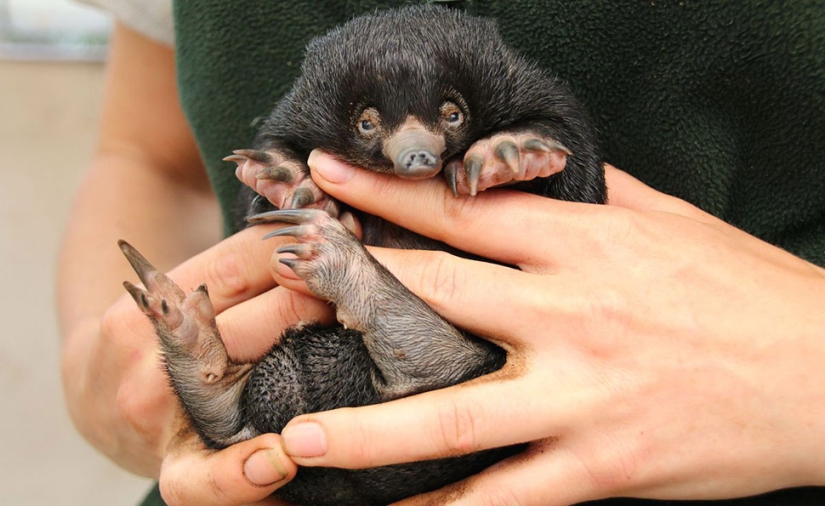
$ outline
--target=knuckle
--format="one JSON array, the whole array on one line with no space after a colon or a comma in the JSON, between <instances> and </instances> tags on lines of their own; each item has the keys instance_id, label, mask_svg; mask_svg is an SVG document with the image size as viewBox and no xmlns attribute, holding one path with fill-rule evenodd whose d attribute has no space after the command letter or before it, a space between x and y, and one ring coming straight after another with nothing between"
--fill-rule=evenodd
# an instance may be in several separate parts
<instances>
[{"instance_id":1,"label":"knuckle","mask_svg":"<svg viewBox=\"0 0 825 506\"><path fill-rule=\"evenodd\" d=\"M115 402L118 415L127 425L139 435L146 438L152 438L159 429L158 425L148 413L154 413L159 412L159 403L160 399L157 395L147 393L146 385L135 381L127 380L122 383L117 390Z\"/></svg>"},{"instance_id":2,"label":"knuckle","mask_svg":"<svg viewBox=\"0 0 825 506\"><path fill-rule=\"evenodd\" d=\"M615 322L626 322L629 317L633 312L633 304L628 299L623 291L610 286L603 286L591 291L590 296L590 307L589 316L594 318L596 321Z\"/></svg>"},{"instance_id":3,"label":"knuckle","mask_svg":"<svg viewBox=\"0 0 825 506\"><path fill-rule=\"evenodd\" d=\"M480 428L483 418L483 408L479 405L463 402L458 402L449 399L442 402L438 407L437 416L440 429L440 439L437 443L450 455L464 455L481 449Z\"/></svg>"},{"instance_id":4,"label":"knuckle","mask_svg":"<svg viewBox=\"0 0 825 506\"><path fill-rule=\"evenodd\" d=\"M601 226L591 228L595 233L591 235L594 245L599 251L608 253L614 250L623 243L627 242L628 238L632 238L636 237L635 231L638 226L638 220L635 213L626 209L613 207L609 216Z\"/></svg>"},{"instance_id":5,"label":"knuckle","mask_svg":"<svg viewBox=\"0 0 825 506\"><path fill-rule=\"evenodd\" d=\"M307 310L303 307L302 300L298 297L294 296L294 293L289 291L280 299L280 303L276 305L277 321L287 325L291 325L299 322L305 317Z\"/></svg>"},{"instance_id":6,"label":"knuckle","mask_svg":"<svg viewBox=\"0 0 825 506\"><path fill-rule=\"evenodd\" d=\"M348 434L350 446L348 450L352 462L355 467L371 467L375 465L375 454L373 446L370 442L374 440L369 436L367 428L359 418L354 418L349 429Z\"/></svg>"},{"instance_id":7,"label":"knuckle","mask_svg":"<svg viewBox=\"0 0 825 506\"><path fill-rule=\"evenodd\" d=\"M124 378L115 395L115 407L118 417L138 436L148 442L155 441L157 437L164 429L164 420L157 415L168 413L173 409L174 401L168 388L165 377L160 372L159 364L154 363L141 366L150 370L150 375L135 370L131 370L128 377Z\"/></svg>"},{"instance_id":8,"label":"knuckle","mask_svg":"<svg viewBox=\"0 0 825 506\"><path fill-rule=\"evenodd\" d=\"M119 341L124 340L123 336L127 333L134 333L136 326L144 325L148 328L149 324L145 317L141 315L134 302L130 299L123 298L107 309L102 316L100 322L100 332L102 337L105 342Z\"/></svg>"},{"instance_id":9,"label":"knuckle","mask_svg":"<svg viewBox=\"0 0 825 506\"><path fill-rule=\"evenodd\" d=\"M119 335L121 329L122 313L118 306L111 307L101 316L100 327L101 336L107 341Z\"/></svg>"},{"instance_id":10,"label":"knuckle","mask_svg":"<svg viewBox=\"0 0 825 506\"><path fill-rule=\"evenodd\" d=\"M159 480L159 488L160 494L164 502L169 506L181 506L187 504L186 498L179 480L173 476L169 476L169 473L162 473Z\"/></svg>"},{"instance_id":11,"label":"knuckle","mask_svg":"<svg viewBox=\"0 0 825 506\"><path fill-rule=\"evenodd\" d=\"M582 339L578 340L576 345L579 349L584 350L591 354L604 358L621 349L622 343L626 343L627 334L633 325L633 321L637 313L633 307L639 308L623 291L611 286L590 284L584 293L569 297L561 306L562 308L556 316L563 318L582 331Z\"/></svg>"},{"instance_id":12,"label":"knuckle","mask_svg":"<svg viewBox=\"0 0 825 506\"><path fill-rule=\"evenodd\" d=\"M193 474L187 463L187 459L183 458L172 462L165 462L158 482L160 494L166 504L172 506L198 504L235 504L239 502L227 490L228 483L219 473L208 472L204 475Z\"/></svg>"},{"instance_id":13,"label":"knuckle","mask_svg":"<svg viewBox=\"0 0 825 506\"><path fill-rule=\"evenodd\" d=\"M614 461L594 464L586 468L590 488L605 497L621 495L626 495L629 490L637 489L640 485L644 486L644 484L638 482L636 470L638 463L628 456L618 455Z\"/></svg>"},{"instance_id":14,"label":"knuckle","mask_svg":"<svg viewBox=\"0 0 825 506\"><path fill-rule=\"evenodd\" d=\"M439 311L451 305L458 296L460 290L464 285L461 273L455 261L455 257L445 252L433 252L429 258L428 263L421 269L420 274L421 289L419 295L432 307Z\"/></svg>"},{"instance_id":15,"label":"knuckle","mask_svg":"<svg viewBox=\"0 0 825 506\"><path fill-rule=\"evenodd\" d=\"M477 207L481 201L479 198L455 198L450 194L448 196L446 191L443 202L444 211L443 216L450 228L462 229L472 224L476 218L478 213Z\"/></svg>"},{"instance_id":16,"label":"knuckle","mask_svg":"<svg viewBox=\"0 0 825 506\"><path fill-rule=\"evenodd\" d=\"M208 265L206 285L212 290L217 290L225 297L229 299L234 299L244 296L251 288L249 281L245 275L244 260L238 252L232 251L216 256L213 261Z\"/></svg>"},{"instance_id":17,"label":"knuckle","mask_svg":"<svg viewBox=\"0 0 825 506\"><path fill-rule=\"evenodd\" d=\"M120 385L117 391L115 400L117 413L129 426L136 429L140 423L141 403L138 398L138 392L132 387L130 383L126 382Z\"/></svg>"},{"instance_id":18,"label":"knuckle","mask_svg":"<svg viewBox=\"0 0 825 506\"><path fill-rule=\"evenodd\" d=\"M164 382L164 378L159 369L154 332L146 319L136 312L128 313L116 305L104 314L100 323L101 342L109 344L99 349L97 359L101 364L94 373L94 380L103 383L108 382L117 386L114 392L114 408L116 416L139 434L146 435L153 433L156 427L147 413L156 412L161 406L164 389L147 388L147 380L153 383ZM145 332L135 329L142 325L146 326Z\"/></svg>"}]
</instances>

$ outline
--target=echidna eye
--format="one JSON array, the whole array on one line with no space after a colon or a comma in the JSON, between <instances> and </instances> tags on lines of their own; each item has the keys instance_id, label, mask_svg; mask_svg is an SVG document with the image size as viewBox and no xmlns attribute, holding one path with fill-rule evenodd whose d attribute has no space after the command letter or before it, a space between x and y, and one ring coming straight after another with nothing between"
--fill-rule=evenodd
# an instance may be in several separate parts
<instances>
[{"instance_id":1,"label":"echidna eye","mask_svg":"<svg viewBox=\"0 0 825 506\"><path fill-rule=\"evenodd\" d=\"M373 107L368 107L362 111L355 125L360 135L367 138L375 136L378 132L381 124L381 118L377 109Z\"/></svg>"},{"instance_id":2,"label":"echidna eye","mask_svg":"<svg viewBox=\"0 0 825 506\"><path fill-rule=\"evenodd\" d=\"M451 128L459 128L464 122L464 115L461 109L454 103L450 101L445 101L440 108L440 112L444 122Z\"/></svg>"}]
</instances>

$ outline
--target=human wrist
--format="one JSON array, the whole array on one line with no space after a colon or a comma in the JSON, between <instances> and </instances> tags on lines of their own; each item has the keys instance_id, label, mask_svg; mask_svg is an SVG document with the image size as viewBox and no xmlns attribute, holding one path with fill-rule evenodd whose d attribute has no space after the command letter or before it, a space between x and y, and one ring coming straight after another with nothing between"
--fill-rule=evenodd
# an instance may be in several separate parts
<instances>
[{"instance_id":1,"label":"human wrist","mask_svg":"<svg viewBox=\"0 0 825 506\"><path fill-rule=\"evenodd\" d=\"M71 419L75 427L81 435L97 449L108 456L111 452L106 450L113 446L112 437L109 431L99 430L98 424L88 405L95 401L91 398L95 390L90 387L89 363L99 335L100 319L91 317L72 322L71 328L62 330L63 346L61 358L61 371L63 391L67 408Z\"/></svg>"},{"instance_id":2,"label":"human wrist","mask_svg":"<svg viewBox=\"0 0 825 506\"><path fill-rule=\"evenodd\" d=\"M778 319L776 324L784 326L778 332L787 332L787 342L782 346L788 353L789 376L783 381L776 379L774 388L785 401L776 403L779 409L785 409L787 425L776 433L784 434L783 441L777 441L777 445L785 446L787 450L787 467L786 472L787 486L825 486L825 370L822 366L825 361L825 292L825 271L817 267L801 278L795 300L806 304L796 304L796 318ZM783 350L776 353L776 361L783 361Z\"/></svg>"},{"instance_id":3,"label":"human wrist","mask_svg":"<svg viewBox=\"0 0 825 506\"><path fill-rule=\"evenodd\" d=\"M807 467L810 485L825 486L825 370L822 366L825 362L825 270L817 268L818 277L814 283L819 286L815 291L820 295L815 300L819 303L814 305L808 336L812 346L818 352L815 359L810 362L818 364L811 370L818 374L813 378L809 378L813 395L812 404L808 411L810 417L808 427L812 436L811 444L804 449L808 458Z\"/></svg>"},{"instance_id":4,"label":"human wrist","mask_svg":"<svg viewBox=\"0 0 825 506\"><path fill-rule=\"evenodd\" d=\"M79 433L95 448L117 465L130 472L141 476L157 478L165 448L173 435L173 431L174 401L163 393L166 388L154 349L120 350L110 344L115 336L107 335L105 318L89 317L75 321L70 329L63 330L64 346L62 354L62 375L65 399L70 416ZM139 357L131 362L125 355ZM160 389L156 380L154 375L160 376Z\"/></svg>"}]
</instances>

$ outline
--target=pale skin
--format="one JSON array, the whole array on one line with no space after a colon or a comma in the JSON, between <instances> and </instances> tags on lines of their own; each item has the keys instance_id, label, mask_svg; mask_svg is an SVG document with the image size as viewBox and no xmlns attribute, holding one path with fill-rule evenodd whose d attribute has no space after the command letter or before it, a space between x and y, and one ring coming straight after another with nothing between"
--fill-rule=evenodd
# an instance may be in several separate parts
<instances>
[{"instance_id":1,"label":"pale skin","mask_svg":"<svg viewBox=\"0 0 825 506\"><path fill-rule=\"evenodd\" d=\"M402 502L406 504L488 504L561 505L614 496L651 498L714 499L745 496L787 487L825 484L825 310L825 271L728 225L681 200L661 194L615 168L607 167L610 206L598 206L554 201L523 193L487 192L474 199L456 199L439 181L411 182L355 170L317 152L309 159L315 181L327 193L413 230L521 269L465 260L437 252L373 251L409 288L453 323L501 344L509 353L507 366L490 377L382 405L307 415L294 419L283 431L284 448L298 464L308 466L368 467L469 452L509 444L533 441L525 457L503 462L459 485ZM282 283L301 288L284 269Z\"/></svg>"},{"instance_id":2,"label":"pale skin","mask_svg":"<svg viewBox=\"0 0 825 506\"><path fill-rule=\"evenodd\" d=\"M163 497L169 504L276 504L266 497L296 474L296 464L365 467L458 453L517 442L534 441L526 457L499 464L457 488L414 499L461 504L564 504L613 495L695 498L730 497L802 484L825 485L825 370L824 271L733 228L679 200L662 195L615 169L608 169L611 205L602 207L555 202L529 195L495 191L457 200L441 180L407 182L358 171L341 184L343 166L321 154L310 162L318 186L339 199L475 253L521 267L522 271L432 253L377 250L373 253L418 295L456 324L499 343L511 352L507 367L491 378L382 405L299 417L280 436L268 434L218 452L206 451L187 429L157 361L157 343L151 326L124 293L120 281L134 278L115 243L127 238L186 290L207 282L228 352L236 358L256 358L266 351L282 329L303 319L330 318L325 304L302 294L303 286L284 269L271 270L269 261L278 241L262 242L260 227L220 241L218 212L177 98L172 51L118 25L110 61L99 148L73 210L60 259L59 304L64 344L63 363L66 400L79 431L114 462L135 473L160 479ZM393 196L376 202L367 197L377 191Z\"/></svg>"},{"instance_id":3,"label":"pale skin","mask_svg":"<svg viewBox=\"0 0 825 506\"><path fill-rule=\"evenodd\" d=\"M283 454L278 435L265 435L220 452L207 452L188 428L158 362L157 340L152 327L125 292L121 281L137 279L115 244L121 238L134 242L187 291L206 281L218 313L218 323L231 356L241 359L257 358L264 353L285 327L305 318L327 318L326 304L274 285L268 262L274 245L261 242L260 230L246 232L220 242L220 216L191 134L178 104L172 50L119 25L115 30L108 67L98 146L92 164L78 192L59 259L58 302L63 345L63 384L68 407L77 428L94 446L123 468L140 475L159 478L163 496L171 504L246 504L264 498L295 475L296 466Z\"/></svg>"}]
</instances>

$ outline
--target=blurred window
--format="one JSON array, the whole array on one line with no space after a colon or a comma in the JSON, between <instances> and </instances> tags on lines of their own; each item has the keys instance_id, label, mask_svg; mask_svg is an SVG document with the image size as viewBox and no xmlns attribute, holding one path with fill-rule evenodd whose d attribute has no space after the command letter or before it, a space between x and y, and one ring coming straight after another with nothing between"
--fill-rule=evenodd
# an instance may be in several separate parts
<instances>
[{"instance_id":1,"label":"blurred window","mask_svg":"<svg viewBox=\"0 0 825 506\"><path fill-rule=\"evenodd\" d=\"M111 20L104 14L89 7L67 0L0 0L0 59L33 60L102 60L105 56L106 46L111 28Z\"/></svg>"}]
</instances>

